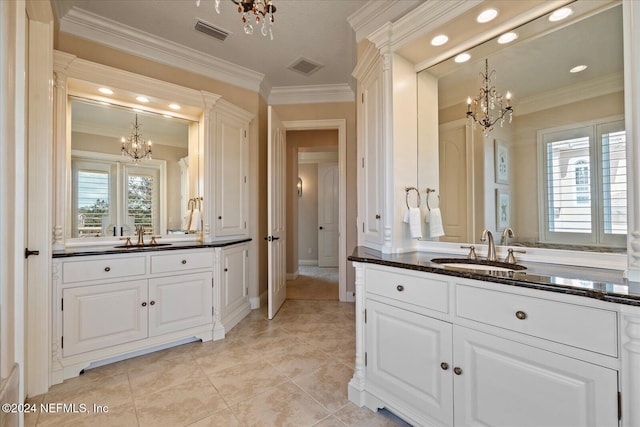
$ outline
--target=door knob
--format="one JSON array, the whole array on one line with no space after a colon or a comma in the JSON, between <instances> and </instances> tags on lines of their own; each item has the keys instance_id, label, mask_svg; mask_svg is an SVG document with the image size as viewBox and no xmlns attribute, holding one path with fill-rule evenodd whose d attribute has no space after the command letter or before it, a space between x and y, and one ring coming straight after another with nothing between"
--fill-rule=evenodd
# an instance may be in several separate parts
<instances>
[{"instance_id":1,"label":"door knob","mask_svg":"<svg viewBox=\"0 0 640 427\"><path fill-rule=\"evenodd\" d=\"M322 230L325 228L322 226L320 226L319 229Z\"/></svg>"}]
</instances>

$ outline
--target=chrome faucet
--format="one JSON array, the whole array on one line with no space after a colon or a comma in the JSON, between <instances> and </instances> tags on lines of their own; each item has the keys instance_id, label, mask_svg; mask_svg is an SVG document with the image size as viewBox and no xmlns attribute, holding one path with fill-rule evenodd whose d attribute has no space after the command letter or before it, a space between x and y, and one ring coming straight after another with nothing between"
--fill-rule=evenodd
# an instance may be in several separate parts
<instances>
[{"instance_id":1,"label":"chrome faucet","mask_svg":"<svg viewBox=\"0 0 640 427\"><path fill-rule=\"evenodd\" d=\"M508 245L508 238L514 238L515 236L513 230L509 227L507 227L503 230L500 244L503 245Z\"/></svg>"},{"instance_id":2,"label":"chrome faucet","mask_svg":"<svg viewBox=\"0 0 640 427\"><path fill-rule=\"evenodd\" d=\"M144 232L144 227L141 225L137 226L136 225L137 244L137 246L143 246L144 244L143 238Z\"/></svg>"},{"instance_id":3,"label":"chrome faucet","mask_svg":"<svg viewBox=\"0 0 640 427\"><path fill-rule=\"evenodd\" d=\"M496 255L494 239L492 233L488 229L484 229L482 234L481 241L484 242L488 240L488 247L487 260L490 261L496 261Z\"/></svg>"}]
</instances>

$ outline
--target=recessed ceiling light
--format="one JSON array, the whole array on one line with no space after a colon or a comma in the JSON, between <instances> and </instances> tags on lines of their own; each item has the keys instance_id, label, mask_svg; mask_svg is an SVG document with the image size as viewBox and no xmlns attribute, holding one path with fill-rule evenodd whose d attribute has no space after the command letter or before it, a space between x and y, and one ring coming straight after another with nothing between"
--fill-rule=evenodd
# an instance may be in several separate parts
<instances>
[{"instance_id":1,"label":"recessed ceiling light","mask_svg":"<svg viewBox=\"0 0 640 427\"><path fill-rule=\"evenodd\" d=\"M477 17L477 22L480 23L486 23L491 21L497 17L498 13L496 9L487 9L479 14Z\"/></svg>"},{"instance_id":2,"label":"recessed ceiling light","mask_svg":"<svg viewBox=\"0 0 640 427\"><path fill-rule=\"evenodd\" d=\"M518 37L517 33L512 32L508 32L500 36L497 40L499 44L506 44L511 42L517 39Z\"/></svg>"},{"instance_id":3,"label":"recessed ceiling light","mask_svg":"<svg viewBox=\"0 0 640 427\"><path fill-rule=\"evenodd\" d=\"M149 99L143 96L140 96L136 97L136 100L143 103L148 103L149 101Z\"/></svg>"},{"instance_id":4,"label":"recessed ceiling light","mask_svg":"<svg viewBox=\"0 0 640 427\"><path fill-rule=\"evenodd\" d=\"M573 9L569 7L564 7L559 9L558 9L552 13L549 17L549 21L554 22L562 20L568 17L573 14Z\"/></svg>"},{"instance_id":5,"label":"recessed ceiling light","mask_svg":"<svg viewBox=\"0 0 640 427\"><path fill-rule=\"evenodd\" d=\"M173 103L169 105L169 108L176 110L178 110L182 107L180 105Z\"/></svg>"},{"instance_id":6,"label":"recessed ceiling light","mask_svg":"<svg viewBox=\"0 0 640 427\"><path fill-rule=\"evenodd\" d=\"M431 45L436 46L440 46L444 44L449 40L448 36L442 34L434 37L431 41Z\"/></svg>"},{"instance_id":7,"label":"recessed ceiling light","mask_svg":"<svg viewBox=\"0 0 640 427\"><path fill-rule=\"evenodd\" d=\"M113 94L113 92L112 90L107 88L102 87L98 89L98 91L104 94L111 95Z\"/></svg>"},{"instance_id":8,"label":"recessed ceiling light","mask_svg":"<svg viewBox=\"0 0 640 427\"><path fill-rule=\"evenodd\" d=\"M467 53L463 53L458 55L454 58L454 61L457 63L462 63L468 61L471 57L471 55Z\"/></svg>"},{"instance_id":9,"label":"recessed ceiling light","mask_svg":"<svg viewBox=\"0 0 640 427\"><path fill-rule=\"evenodd\" d=\"M578 73L587 69L587 65L579 65L570 69L570 73Z\"/></svg>"}]
</instances>

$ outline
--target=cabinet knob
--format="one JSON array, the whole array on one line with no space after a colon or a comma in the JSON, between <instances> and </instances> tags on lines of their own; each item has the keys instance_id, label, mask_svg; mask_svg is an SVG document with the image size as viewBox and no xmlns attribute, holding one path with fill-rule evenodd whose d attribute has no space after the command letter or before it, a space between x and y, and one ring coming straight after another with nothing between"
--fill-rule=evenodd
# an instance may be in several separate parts
<instances>
[{"instance_id":1,"label":"cabinet knob","mask_svg":"<svg viewBox=\"0 0 640 427\"><path fill-rule=\"evenodd\" d=\"M442 369L446 371L447 369L448 371L449 367L448 363L444 362L443 361L440 365Z\"/></svg>"},{"instance_id":2,"label":"cabinet knob","mask_svg":"<svg viewBox=\"0 0 640 427\"><path fill-rule=\"evenodd\" d=\"M455 367L454 369L454 373L457 375L461 375L462 373L462 369L458 367Z\"/></svg>"},{"instance_id":3,"label":"cabinet knob","mask_svg":"<svg viewBox=\"0 0 640 427\"><path fill-rule=\"evenodd\" d=\"M396 290L400 292L404 291L404 286L402 285L397 285L396 289L398 289Z\"/></svg>"},{"instance_id":4,"label":"cabinet knob","mask_svg":"<svg viewBox=\"0 0 640 427\"><path fill-rule=\"evenodd\" d=\"M224 268L224 272L228 272L228 268Z\"/></svg>"},{"instance_id":5,"label":"cabinet knob","mask_svg":"<svg viewBox=\"0 0 640 427\"><path fill-rule=\"evenodd\" d=\"M218 216L218 219L221 220L222 220L222 216Z\"/></svg>"},{"instance_id":6,"label":"cabinet knob","mask_svg":"<svg viewBox=\"0 0 640 427\"><path fill-rule=\"evenodd\" d=\"M141 305L142 307L146 307L147 306L147 302L142 302Z\"/></svg>"},{"instance_id":7,"label":"cabinet knob","mask_svg":"<svg viewBox=\"0 0 640 427\"><path fill-rule=\"evenodd\" d=\"M109 268L108 266L104 268L105 273L106 272L109 272L111 270L110 267Z\"/></svg>"},{"instance_id":8,"label":"cabinet knob","mask_svg":"<svg viewBox=\"0 0 640 427\"><path fill-rule=\"evenodd\" d=\"M376 214L375 218L378 219L380 219L382 217L378 214Z\"/></svg>"},{"instance_id":9,"label":"cabinet knob","mask_svg":"<svg viewBox=\"0 0 640 427\"><path fill-rule=\"evenodd\" d=\"M525 312L521 311L517 311L515 314L518 319L522 320L526 319L527 316Z\"/></svg>"},{"instance_id":10,"label":"cabinet knob","mask_svg":"<svg viewBox=\"0 0 640 427\"><path fill-rule=\"evenodd\" d=\"M151 300L153 301L150 301L150 305L152 306L155 305L155 301Z\"/></svg>"},{"instance_id":11,"label":"cabinet knob","mask_svg":"<svg viewBox=\"0 0 640 427\"><path fill-rule=\"evenodd\" d=\"M186 264L187 262L188 261L184 259L180 262L183 264Z\"/></svg>"}]
</instances>

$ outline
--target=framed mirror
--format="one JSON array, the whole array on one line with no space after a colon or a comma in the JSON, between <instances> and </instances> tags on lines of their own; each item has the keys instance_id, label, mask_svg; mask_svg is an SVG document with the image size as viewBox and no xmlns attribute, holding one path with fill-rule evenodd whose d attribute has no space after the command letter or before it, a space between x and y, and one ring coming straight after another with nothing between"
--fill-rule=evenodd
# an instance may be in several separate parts
<instances>
[{"instance_id":1,"label":"framed mirror","mask_svg":"<svg viewBox=\"0 0 640 427\"><path fill-rule=\"evenodd\" d=\"M622 23L622 5L618 2L600 2L578 1L570 4L573 13L563 21L550 22L548 14L510 31L516 37L508 42L495 38L464 52L471 56L467 62L459 63L452 58L418 73L419 106L433 101L437 90L439 195L446 236L439 241L477 243L484 227L497 234L497 243L505 227L511 227L517 237L500 243L543 248L615 252L626 252L627 230L627 214ZM477 121L467 118L468 98L474 100L484 83L479 74L485 73L485 65L492 79L490 84L504 97L510 91L514 118L501 124L499 119L485 137L485 128ZM418 155L420 190L434 186L420 171L435 162L425 155L435 142L421 136ZM421 128L419 118L418 135L425 135L433 130ZM498 105L489 113L494 115L500 110Z\"/></svg>"},{"instance_id":2,"label":"framed mirror","mask_svg":"<svg viewBox=\"0 0 640 427\"><path fill-rule=\"evenodd\" d=\"M189 188L189 128L194 123L184 119L72 96L70 100L71 108L71 168L70 197L68 211L71 218L70 238L76 238L132 236L139 225L145 229L145 233L153 235L186 234L189 230L184 228L183 219L190 195ZM123 147L123 142L130 139L137 148ZM135 149L146 155L141 159L136 159Z\"/></svg>"}]
</instances>

